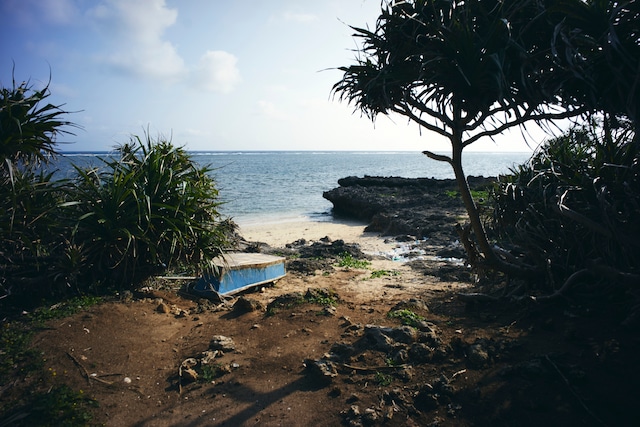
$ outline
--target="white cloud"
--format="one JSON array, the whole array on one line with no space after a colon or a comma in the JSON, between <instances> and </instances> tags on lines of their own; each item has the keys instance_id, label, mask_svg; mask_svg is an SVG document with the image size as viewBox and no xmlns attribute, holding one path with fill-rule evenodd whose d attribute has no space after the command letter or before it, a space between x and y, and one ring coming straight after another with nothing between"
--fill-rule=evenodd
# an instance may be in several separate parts
<instances>
[{"instance_id":1,"label":"white cloud","mask_svg":"<svg viewBox=\"0 0 640 427\"><path fill-rule=\"evenodd\" d=\"M311 22L317 20L317 18L315 15L306 13L296 13L288 11L283 13L283 17L285 21L289 21L302 23L306 23Z\"/></svg>"},{"instance_id":2,"label":"white cloud","mask_svg":"<svg viewBox=\"0 0 640 427\"><path fill-rule=\"evenodd\" d=\"M90 10L88 14L98 25L100 30L110 42L108 54L98 54L98 60L107 63L120 72L144 78L153 78L171 83L188 80L197 89L221 93L230 93L241 80L236 56L224 51L208 51L201 56L198 63L192 67L187 66L174 45L166 37L166 30L175 24L179 11L167 7L164 0L107 0Z\"/></svg>"},{"instance_id":3,"label":"white cloud","mask_svg":"<svg viewBox=\"0 0 640 427\"><path fill-rule=\"evenodd\" d=\"M259 109L262 115L266 116L267 118L282 121L286 121L291 119L291 116L271 102L262 100L258 102Z\"/></svg>"},{"instance_id":4,"label":"white cloud","mask_svg":"<svg viewBox=\"0 0 640 427\"><path fill-rule=\"evenodd\" d=\"M71 98L78 98L79 93L75 87L65 84L57 83L53 80L50 84L50 88L51 92L56 94L56 96L61 96Z\"/></svg>"},{"instance_id":5,"label":"white cloud","mask_svg":"<svg viewBox=\"0 0 640 427\"><path fill-rule=\"evenodd\" d=\"M184 62L176 50L175 46L163 38L165 31L176 22L178 14L177 10L167 8L164 0L108 0L89 11L88 16L94 19L105 36L112 40L111 53L104 55L99 55L99 59L126 73L146 77L150 77L166 80L174 80L183 77L186 71Z\"/></svg>"},{"instance_id":6,"label":"white cloud","mask_svg":"<svg viewBox=\"0 0 640 427\"><path fill-rule=\"evenodd\" d=\"M189 136L197 136L199 137L204 136L208 136L209 134L209 132L203 130L190 128L188 128L184 130L184 133Z\"/></svg>"},{"instance_id":7,"label":"white cloud","mask_svg":"<svg viewBox=\"0 0 640 427\"><path fill-rule=\"evenodd\" d=\"M200 59L198 64L193 73L193 78L196 88L214 92L225 93L230 93L241 80L240 72L237 67L238 59L233 55L224 51L207 51Z\"/></svg>"}]
</instances>

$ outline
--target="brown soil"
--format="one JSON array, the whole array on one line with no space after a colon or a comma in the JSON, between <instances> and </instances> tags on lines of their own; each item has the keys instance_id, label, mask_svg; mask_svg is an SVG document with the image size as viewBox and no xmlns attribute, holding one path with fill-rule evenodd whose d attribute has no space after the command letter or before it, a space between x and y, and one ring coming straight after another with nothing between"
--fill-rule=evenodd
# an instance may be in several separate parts
<instances>
[{"instance_id":1,"label":"brown soil","mask_svg":"<svg viewBox=\"0 0 640 427\"><path fill-rule=\"evenodd\" d=\"M426 269L375 259L369 270L337 268L306 275L292 270L277 284L243 295L260 306L256 311L244 311L202 300L180 296L177 284L118 301L102 303L65 319L53 321L33 339L33 347L43 352L53 383L65 383L99 401L99 407L94 410L94 421L111 426L315 426L360 425L411 426L433 425L446 426L640 425L636 407L638 370L635 362L638 338L619 329L619 320L575 306L468 307L454 295L472 285L466 282L442 280L432 275L433 265ZM425 317L431 340L415 339L426 344L392 342L387 350L367 339L367 324L399 328L400 321L386 316L397 303L414 298L426 303L426 308L413 304L411 310ZM180 366L187 358L199 358L218 334L234 339L236 350L224 351L215 359L217 374L189 382L184 368L180 377ZM333 312L311 302L265 311L275 297L312 288L332 289L340 299ZM310 368L331 354L335 377L323 376ZM371 279L371 270L394 270L396 274Z\"/></svg>"}]
</instances>

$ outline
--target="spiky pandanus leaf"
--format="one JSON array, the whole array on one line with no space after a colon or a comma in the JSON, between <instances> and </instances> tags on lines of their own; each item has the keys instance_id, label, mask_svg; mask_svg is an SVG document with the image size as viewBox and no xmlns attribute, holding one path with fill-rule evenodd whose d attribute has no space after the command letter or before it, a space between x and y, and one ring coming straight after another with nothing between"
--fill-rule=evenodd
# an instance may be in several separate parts
<instances>
[{"instance_id":1,"label":"spiky pandanus leaf","mask_svg":"<svg viewBox=\"0 0 640 427\"><path fill-rule=\"evenodd\" d=\"M232 228L219 214L218 190L207 166L199 167L187 152L162 138L155 141L147 134L144 139L134 135L129 142L117 148L113 157L103 159L103 168L85 171L78 169L77 197L81 203L75 207L79 219L74 241L83 242L91 264L120 286L133 286L151 275L179 265L189 265L193 268L207 269L211 267L210 260L216 257L226 246Z\"/></svg>"}]
</instances>

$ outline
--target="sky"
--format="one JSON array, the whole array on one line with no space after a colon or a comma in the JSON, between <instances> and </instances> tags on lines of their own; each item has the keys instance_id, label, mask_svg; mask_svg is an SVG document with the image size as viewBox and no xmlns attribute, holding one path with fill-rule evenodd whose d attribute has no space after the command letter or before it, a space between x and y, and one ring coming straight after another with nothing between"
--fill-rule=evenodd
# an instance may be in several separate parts
<instances>
[{"instance_id":1,"label":"sky","mask_svg":"<svg viewBox=\"0 0 640 427\"><path fill-rule=\"evenodd\" d=\"M380 0L243 0L0 0L0 85L6 88L28 79L38 89L49 83L51 102L72 113L66 118L82 127L59 139L61 151L108 151L128 141L131 135L163 136L189 150L341 150L446 151L449 145L447 141L408 122L406 118L380 116L373 122L349 105L332 96L331 88L343 75L337 68L354 64L358 42L349 26L373 28L381 9ZM531 151L518 131L492 141L480 141L467 148L474 151Z\"/></svg>"}]
</instances>

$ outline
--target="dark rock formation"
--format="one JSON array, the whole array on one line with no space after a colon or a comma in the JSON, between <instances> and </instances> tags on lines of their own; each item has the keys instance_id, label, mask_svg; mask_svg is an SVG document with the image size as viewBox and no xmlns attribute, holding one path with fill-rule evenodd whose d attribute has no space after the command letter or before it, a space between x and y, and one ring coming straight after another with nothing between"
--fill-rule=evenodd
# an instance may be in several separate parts
<instances>
[{"instance_id":1,"label":"dark rock formation","mask_svg":"<svg viewBox=\"0 0 640 427\"><path fill-rule=\"evenodd\" d=\"M456 236L451 226L457 222L457 218L466 214L460 197L452 196L453 192L457 191L457 183L452 179L381 177L366 176L361 178L351 176L338 180L339 187L323 193L323 197L333 203L333 215L362 220L370 223L366 231L375 231L387 235L409 234L419 239L427 237L431 239L443 238L447 241ZM496 178L468 177L469 183L472 189L481 189L488 188ZM445 236L439 236L444 232Z\"/></svg>"}]
</instances>

